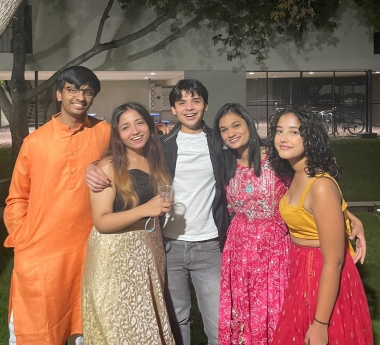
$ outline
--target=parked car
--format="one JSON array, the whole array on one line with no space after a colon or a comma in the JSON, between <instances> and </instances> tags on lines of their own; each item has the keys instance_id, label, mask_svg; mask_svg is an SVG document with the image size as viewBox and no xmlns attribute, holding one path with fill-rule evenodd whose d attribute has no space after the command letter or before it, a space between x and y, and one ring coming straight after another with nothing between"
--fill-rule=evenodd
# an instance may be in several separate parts
<instances>
[{"instance_id":1,"label":"parked car","mask_svg":"<svg viewBox=\"0 0 380 345\"><path fill-rule=\"evenodd\" d=\"M361 93L347 93L344 97L344 104L347 106L364 106L365 104L365 94Z\"/></svg>"},{"instance_id":2,"label":"parked car","mask_svg":"<svg viewBox=\"0 0 380 345\"><path fill-rule=\"evenodd\" d=\"M318 103L321 104L332 105L333 103L333 93L326 93L318 97ZM335 104L340 104L341 102L341 96L339 93L335 93Z\"/></svg>"}]
</instances>

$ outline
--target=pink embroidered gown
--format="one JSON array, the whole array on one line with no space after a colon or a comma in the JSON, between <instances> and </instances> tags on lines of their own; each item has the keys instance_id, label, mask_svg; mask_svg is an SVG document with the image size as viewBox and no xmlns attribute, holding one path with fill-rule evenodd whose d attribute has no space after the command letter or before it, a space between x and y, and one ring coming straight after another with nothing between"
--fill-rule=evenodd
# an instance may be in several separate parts
<instances>
[{"instance_id":1,"label":"pink embroidered gown","mask_svg":"<svg viewBox=\"0 0 380 345\"><path fill-rule=\"evenodd\" d=\"M220 307L219 316L219 345L242 344L248 345L267 344L272 340L284 297L284 291L288 278L289 264L288 257L290 240L287 229L279 214L279 201L288 188L276 177L268 162L264 158L260 177L255 177L254 170L238 165L235 177L230 182L226 189L229 211L235 214L228 231L227 239L222 258Z\"/></svg>"}]
</instances>

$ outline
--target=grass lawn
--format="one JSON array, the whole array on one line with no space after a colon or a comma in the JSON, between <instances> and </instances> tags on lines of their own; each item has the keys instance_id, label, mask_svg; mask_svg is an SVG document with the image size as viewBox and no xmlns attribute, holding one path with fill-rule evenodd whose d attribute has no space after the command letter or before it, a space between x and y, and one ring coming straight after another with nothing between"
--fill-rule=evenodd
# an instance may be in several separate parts
<instances>
[{"instance_id":1,"label":"grass lawn","mask_svg":"<svg viewBox=\"0 0 380 345\"><path fill-rule=\"evenodd\" d=\"M339 165L342 167L342 174L339 183L346 201L380 201L380 140L376 139L336 139L330 141L332 149Z\"/></svg>"},{"instance_id":2,"label":"grass lawn","mask_svg":"<svg viewBox=\"0 0 380 345\"><path fill-rule=\"evenodd\" d=\"M331 140L331 146L338 162L342 166L343 172L342 177L339 182L346 200L351 201L380 201L380 140L344 139L344 140ZM367 256L365 264L358 266L368 298L375 336L375 344L380 345L380 252L377 248L380 244L380 213L357 213L356 215L361 219L365 227L367 243ZM6 345L8 340L7 317L10 273L13 265L13 251L0 246L0 345ZM193 303L192 314L192 344L197 345L208 342L203 332L203 324L198 310L194 293L192 299ZM10 148L0 148L0 181L5 179L10 178L12 169ZM9 182L0 183L0 207L4 205L4 201L8 193ZM2 220L0 220L0 241L2 244L7 234Z\"/></svg>"}]
</instances>

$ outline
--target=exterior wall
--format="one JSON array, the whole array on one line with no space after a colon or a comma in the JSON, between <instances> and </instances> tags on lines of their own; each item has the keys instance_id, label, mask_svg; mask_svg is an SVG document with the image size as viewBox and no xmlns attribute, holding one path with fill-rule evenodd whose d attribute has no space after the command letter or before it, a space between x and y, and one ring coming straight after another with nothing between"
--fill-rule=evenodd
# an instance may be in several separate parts
<instances>
[{"instance_id":1,"label":"exterior wall","mask_svg":"<svg viewBox=\"0 0 380 345\"><path fill-rule=\"evenodd\" d=\"M344 0L339 21L341 26L334 34L313 32L306 37L306 49L299 51L291 43L283 42L275 49L269 50L268 57L262 65L257 64L252 56L239 60L227 61L226 55L220 52L221 46L214 46L211 39L213 34L204 26L198 31L192 29L182 37L171 43L164 49L147 56L130 56L150 47L166 37L171 33L169 25L160 26L157 31L127 45L114 50L99 54L82 64L92 69L99 71L147 71L156 70L185 71L185 75L196 78L204 82L210 93L209 109L205 116L206 123L211 126L215 113L225 102L232 101L246 104L246 94L245 71L253 70L286 71L333 71L379 69L379 56L373 53L373 33L364 26L362 15L348 0ZM72 0L60 1L56 0L48 1L31 0L33 17L33 43L34 53L27 56L26 70L56 71L93 46L99 22L107 1L84 0L80 2ZM149 81L102 81L102 92L96 97L91 112L109 120L113 108L124 101L135 100L149 107ZM136 10L124 14L116 1L109 18L106 22L101 42L106 42L137 31L155 19L155 13L148 11L140 12ZM373 103L373 111L374 125L380 124L379 76L373 77ZM11 53L0 53L0 71L11 71L13 62ZM164 111L161 118L175 121L175 117L168 111ZM261 119L261 115L252 110L252 115ZM51 106L49 112L54 113L56 108ZM169 86L163 82L163 86Z\"/></svg>"},{"instance_id":2,"label":"exterior wall","mask_svg":"<svg viewBox=\"0 0 380 345\"><path fill-rule=\"evenodd\" d=\"M373 33L364 26L361 13L346 0L343 6L340 21L341 25L334 35L314 32L307 37L306 50L299 51L291 44L284 42L276 49L269 51L269 57L262 66L257 64L252 57L228 62L225 54L218 53L221 46L214 46L211 40L212 33L204 27L200 31L191 30L182 38L178 39L162 50L132 62L127 60L127 56L147 48L170 34L168 25L161 27L154 33L113 51L101 53L83 64L94 70L252 70L266 69L274 71L285 70L317 70L374 69L378 68L378 55L373 54ZM60 1L44 1L32 0L34 31L34 53L27 58L27 70L57 70L73 59L93 46L99 22L107 1L84 0L80 2L72 0ZM138 30L155 18L154 12L146 11L142 13L135 11L124 14L116 2L110 14L112 16L106 21L102 42L118 38ZM0 70L12 70L12 54L1 53Z\"/></svg>"},{"instance_id":3,"label":"exterior wall","mask_svg":"<svg viewBox=\"0 0 380 345\"><path fill-rule=\"evenodd\" d=\"M138 102L145 106L149 109L149 81L101 81L101 90L94 100L94 102L90 110L91 113L96 113L96 117L104 117L107 122L110 122L113 109L118 106L129 101L133 101Z\"/></svg>"},{"instance_id":4,"label":"exterior wall","mask_svg":"<svg viewBox=\"0 0 380 345\"><path fill-rule=\"evenodd\" d=\"M214 117L217 112L225 103L234 102L241 103L244 107L246 103L246 76L244 71L239 72L223 71L185 71L185 77L188 77L200 80L208 90L209 94L209 100L208 109L204 116L204 119L208 126L212 127Z\"/></svg>"}]
</instances>

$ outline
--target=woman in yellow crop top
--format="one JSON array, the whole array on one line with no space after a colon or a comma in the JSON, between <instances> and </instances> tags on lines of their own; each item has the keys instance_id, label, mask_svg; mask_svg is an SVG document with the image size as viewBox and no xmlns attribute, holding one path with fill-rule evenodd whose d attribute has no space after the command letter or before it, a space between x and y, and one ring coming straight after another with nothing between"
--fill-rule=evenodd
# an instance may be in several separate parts
<instances>
[{"instance_id":1,"label":"woman in yellow crop top","mask_svg":"<svg viewBox=\"0 0 380 345\"><path fill-rule=\"evenodd\" d=\"M270 124L270 160L275 171L280 175L287 175L292 181L289 189L280 202L280 210L282 218L288 226L292 242L290 253L290 275L288 287L285 293L285 300L272 344L297 344L324 345L328 344L351 345L364 345L373 344L372 326L367 302L361 280L349 250L345 234L347 216L346 206L339 188L333 176L339 176L339 170L328 143L328 137L318 116L301 109L288 109L273 115Z\"/></svg>"}]
</instances>

